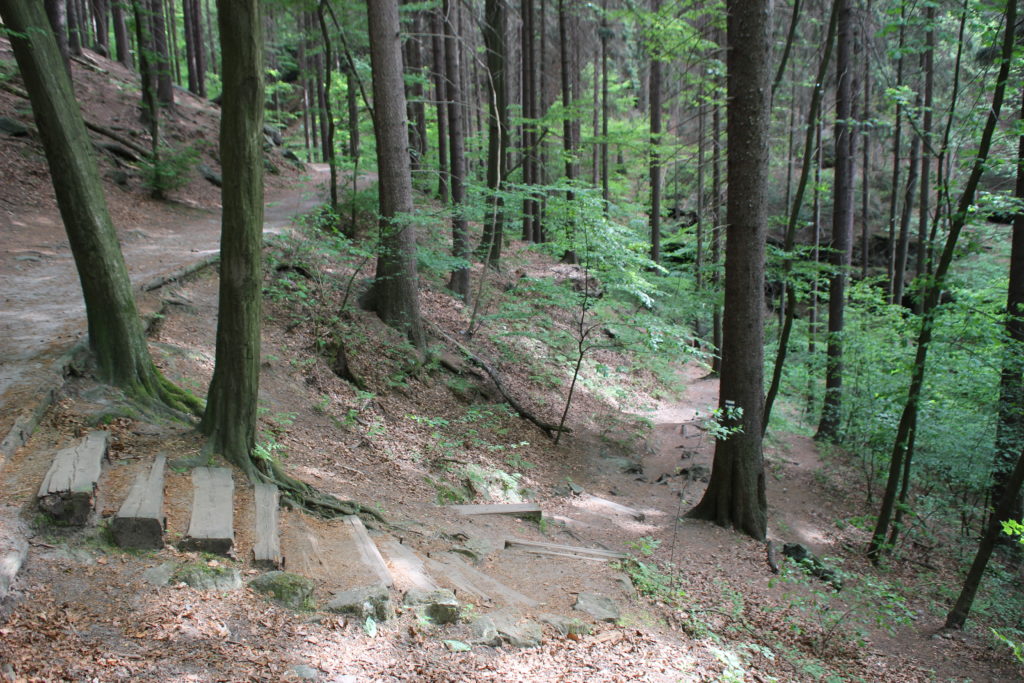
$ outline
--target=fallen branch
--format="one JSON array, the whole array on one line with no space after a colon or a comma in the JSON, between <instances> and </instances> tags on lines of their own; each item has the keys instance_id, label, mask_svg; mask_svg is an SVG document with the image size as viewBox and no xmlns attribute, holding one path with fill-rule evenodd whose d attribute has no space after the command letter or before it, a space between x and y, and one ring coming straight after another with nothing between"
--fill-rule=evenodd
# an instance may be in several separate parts
<instances>
[{"instance_id":1,"label":"fallen branch","mask_svg":"<svg viewBox=\"0 0 1024 683\"><path fill-rule=\"evenodd\" d=\"M571 432L571 429L542 421L518 402L506 389L497 372L484 360L435 325L430 325L430 331L435 336L452 345L462 353L470 363L482 369L489 376L504 399L520 417L529 421L546 433L549 438L553 438L554 434L561 432Z\"/></svg>"}]
</instances>

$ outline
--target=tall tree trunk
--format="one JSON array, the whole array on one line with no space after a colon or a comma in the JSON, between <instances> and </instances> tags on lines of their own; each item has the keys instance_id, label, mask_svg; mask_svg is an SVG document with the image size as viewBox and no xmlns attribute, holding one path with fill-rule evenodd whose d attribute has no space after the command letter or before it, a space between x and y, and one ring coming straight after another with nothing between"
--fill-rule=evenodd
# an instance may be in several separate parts
<instances>
[{"instance_id":1,"label":"tall tree trunk","mask_svg":"<svg viewBox=\"0 0 1024 683\"><path fill-rule=\"evenodd\" d=\"M662 83L662 63L652 49L652 55L649 65L650 131L649 175L650 179L651 205L649 217L650 235L650 256L652 261L659 263L661 259L661 217L662 171L659 149L662 130L662 99L661 95ZM660 0L652 0L651 12L656 14L660 7Z\"/></svg>"},{"instance_id":2,"label":"tall tree trunk","mask_svg":"<svg viewBox=\"0 0 1024 683\"><path fill-rule=\"evenodd\" d=\"M896 264L897 214L900 179L900 163L902 147L903 112L902 104L897 101L894 117L893 152L893 162L890 186L889 209L888 214L887 279L890 301L895 302ZM905 3L901 3L900 23L898 45L898 54L896 74L896 88L902 87L903 82L905 35L906 31L904 21L906 9Z\"/></svg>"},{"instance_id":3,"label":"tall tree trunk","mask_svg":"<svg viewBox=\"0 0 1024 683\"><path fill-rule=\"evenodd\" d=\"M108 0L92 0L90 4L92 11L93 20L96 26L94 48L99 53L106 57L111 57L109 46L109 11Z\"/></svg>"},{"instance_id":4,"label":"tall tree trunk","mask_svg":"<svg viewBox=\"0 0 1024 683\"><path fill-rule=\"evenodd\" d=\"M787 280L792 270L792 260L790 256L795 248L797 228L811 169L819 166L812 161L817 146L816 137L820 121L820 113L824 82L829 68L838 25L838 18L841 0L833 0L823 53L813 88L805 135L801 172L789 210L783 249L787 256L783 264L783 282ZM764 406L763 430L767 429L774 403L779 391L796 309L796 296L795 287L789 285L786 289L787 304L771 379Z\"/></svg>"},{"instance_id":5,"label":"tall tree trunk","mask_svg":"<svg viewBox=\"0 0 1024 683\"><path fill-rule=\"evenodd\" d=\"M485 219L483 236L478 254L492 267L498 267L501 256L504 222L502 192L505 178L509 146L506 23L507 25L505 0L486 0L485 7L484 38L489 83L491 87L488 98L488 146L487 185L492 194L491 207Z\"/></svg>"},{"instance_id":6,"label":"tall tree trunk","mask_svg":"<svg viewBox=\"0 0 1024 683\"><path fill-rule=\"evenodd\" d=\"M611 36L611 30L608 25L607 16L607 0L602 0L602 17L600 33L601 57L601 162L601 186L605 212L609 210L610 192L609 184L610 180L609 145L609 118L610 110L608 76L608 41Z\"/></svg>"},{"instance_id":7,"label":"tall tree trunk","mask_svg":"<svg viewBox=\"0 0 1024 683\"><path fill-rule=\"evenodd\" d=\"M449 197L449 170L448 150L449 146L448 133L448 100L445 71L445 59L443 18L439 7L431 11L432 59L432 76L434 81L436 109L437 129L438 178L437 195L442 204L447 204Z\"/></svg>"},{"instance_id":8,"label":"tall tree trunk","mask_svg":"<svg viewBox=\"0 0 1024 683\"><path fill-rule=\"evenodd\" d=\"M377 145L380 222L380 244L375 276L368 302L384 322L405 332L418 349L426 348L420 312L414 223L410 220L413 209L401 48L400 29L397 0L367 0L371 65L373 75L374 127Z\"/></svg>"},{"instance_id":9,"label":"tall tree trunk","mask_svg":"<svg viewBox=\"0 0 1024 683\"><path fill-rule=\"evenodd\" d=\"M524 122L521 128L521 145L523 149L523 183L527 190L536 182L534 171L534 161L536 153L536 127L533 121L536 116L535 104L537 99L536 86L534 75L534 0L521 0L522 29L521 42L522 69L521 94ZM522 204L522 239L527 242L534 241L534 214L533 209L534 199L528 194Z\"/></svg>"},{"instance_id":10,"label":"tall tree trunk","mask_svg":"<svg viewBox=\"0 0 1024 683\"><path fill-rule=\"evenodd\" d=\"M721 109L720 96L716 93L712 116L712 176L713 222L711 244L712 273L711 282L714 293L712 319L712 338L713 348L711 372L720 377L722 368L723 329L722 320L722 306L717 300L721 287L720 265L722 261L721 244L723 227L722 210L721 153L722 147L721 124ZM719 30L719 38L716 42L724 49Z\"/></svg>"},{"instance_id":11,"label":"tall tree trunk","mask_svg":"<svg viewBox=\"0 0 1024 683\"><path fill-rule=\"evenodd\" d=\"M870 70L871 38L870 23L871 11L871 0L867 0L862 41L862 108L860 120L862 155L861 182L861 277L864 281L868 278L870 226L869 212L870 206L870 167L871 155L868 123L871 117L871 74Z\"/></svg>"},{"instance_id":12,"label":"tall tree trunk","mask_svg":"<svg viewBox=\"0 0 1024 683\"><path fill-rule=\"evenodd\" d=\"M918 406L924 384L928 351L931 344L939 300L961 231L965 225L983 172L985 168L994 132L1000 116L1013 50L1017 11L1016 2L1008 2L1006 6L1004 39L1001 54L1001 62L986 122L970 174L963 188L955 213L951 214L949 229L943 251L924 292L922 312L910 384L891 453L887 483L875 528L867 550L868 557L877 566L885 550L885 542L896 504L897 492L902 481L906 481L909 475L909 464L905 462L913 448L918 416Z\"/></svg>"},{"instance_id":13,"label":"tall tree trunk","mask_svg":"<svg viewBox=\"0 0 1024 683\"><path fill-rule=\"evenodd\" d=\"M915 272L916 277L921 278L928 272L928 254L930 247L928 240L930 213L930 177L931 159L933 155L932 144L932 131L934 94L935 6L927 6L925 14L927 26L925 51L923 55L925 84L922 132L921 174L920 181L920 205L918 213L918 225L917 254ZM924 305L923 292L919 292L915 307L915 312L922 313Z\"/></svg>"},{"instance_id":14,"label":"tall tree trunk","mask_svg":"<svg viewBox=\"0 0 1024 683\"><path fill-rule=\"evenodd\" d=\"M921 143L920 135L912 132L907 181L894 259L891 303L898 305L902 302L905 287L910 235L910 225L915 204L916 187L918 175ZM916 100L915 108L919 108L920 102L920 95Z\"/></svg>"},{"instance_id":15,"label":"tall tree trunk","mask_svg":"<svg viewBox=\"0 0 1024 683\"><path fill-rule=\"evenodd\" d=\"M67 36L68 51L70 55L77 56L82 56L84 26L82 24L82 17L80 11L79 0L66 0L66 14Z\"/></svg>"},{"instance_id":16,"label":"tall tree trunk","mask_svg":"<svg viewBox=\"0 0 1024 683\"><path fill-rule=\"evenodd\" d=\"M425 160L427 151L426 122L423 85L421 79L423 67L422 52L420 42L422 31L422 18L420 10L412 9L411 15L410 31L404 43L405 55L405 68L414 78L409 87L408 108L411 162L411 168L414 174L418 171Z\"/></svg>"},{"instance_id":17,"label":"tall tree trunk","mask_svg":"<svg viewBox=\"0 0 1024 683\"><path fill-rule=\"evenodd\" d=\"M328 0L320 0L317 7L317 19L319 23L323 45L324 79L323 83L324 97L324 105L323 116L326 123L326 131L324 139L324 149L330 172L330 205L333 213L337 215L339 210L338 191L338 174L335 141L335 124L331 100L332 82L332 68L334 60L331 37L327 27L325 12L325 5ZM354 230L354 223L350 229Z\"/></svg>"},{"instance_id":18,"label":"tall tree trunk","mask_svg":"<svg viewBox=\"0 0 1024 683\"><path fill-rule=\"evenodd\" d=\"M44 0L45 9L49 24L55 37L58 48L65 70L70 78L71 73L70 60L70 51L68 43L68 36L67 5L65 0Z\"/></svg>"},{"instance_id":19,"label":"tall tree trunk","mask_svg":"<svg viewBox=\"0 0 1024 683\"><path fill-rule=\"evenodd\" d=\"M727 1L728 29L728 182L725 315L719 407L724 426L737 430L716 442L713 470L706 492L690 516L730 526L762 541L766 537L767 513L762 445L763 373L763 298L769 159L771 22L772 6L771 0L731 0Z\"/></svg>"},{"instance_id":20,"label":"tall tree trunk","mask_svg":"<svg viewBox=\"0 0 1024 683\"><path fill-rule=\"evenodd\" d=\"M185 55L186 59L188 90L194 94L198 94L195 44L193 39L194 33L195 16L193 8L195 4L194 0L183 0L182 6L183 31L185 46Z\"/></svg>"},{"instance_id":21,"label":"tall tree trunk","mask_svg":"<svg viewBox=\"0 0 1024 683\"><path fill-rule=\"evenodd\" d=\"M178 409L193 412L199 409L198 400L176 388L161 376L151 360L128 273L107 207L92 144L89 138L57 45L42 4L35 0L0 0L0 16L9 32L9 39L29 96L34 117L47 158L58 206L66 230L82 288L87 316L89 346L95 358L99 378L122 388L129 396L151 406L158 400Z\"/></svg>"},{"instance_id":22,"label":"tall tree trunk","mask_svg":"<svg viewBox=\"0 0 1024 683\"><path fill-rule=\"evenodd\" d=\"M173 73L169 54L162 0L148 0L147 7L148 17L151 33L152 56L151 65L156 72L157 92L157 98L162 106L166 108L173 107L174 102L173 85Z\"/></svg>"},{"instance_id":23,"label":"tall tree trunk","mask_svg":"<svg viewBox=\"0 0 1024 683\"><path fill-rule=\"evenodd\" d=\"M131 43L127 27L125 9L129 0L112 0L111 4L112 18L114 33L116 56L119 62L129 69L133 68L133 64L131 54Z\"/></svg>"},{"instance_id":24,"label":"tall tree trunk","mask_svg":"<svg viewBox=\"0 0 1024 683\"><path fill-rule=\"evenodd\" d=\"M176 15L174 4L174 0L165 0L164 5L165 23L169 37L168 44L168 56L170 60L170 73L172 81L180 84L182 81L178 48L178 41Z\"/></svg>"},{"instance_id":25,"label":"tall tree trunk","mask_svg":"<svg viewBox=\"0 0 1024 683\"><path fill-rule=\"evenodd\" d=\"M843 333L847 283L851 258L853 218L853 163L851 145L852 89L852 70L851 51L853 39L851 0L840 0L837 34L837 92L835 138L835 163L832 241L834 271L830 279L825 399L816 438L833 441L837 439L841 413L843 365Z\"/></svg>"},{"instance_id":26,"label":"tall tree trunk","mask_svg":"<svg viewBox=\"0 0 1024 683\"><path fill-rule=\"evenodd\" d=\"M572 37L570 32L568 11L565 6L565 0L558 0L558 16L560 75L563 112L563 148L565 176L568 183L572 185L577 176L576 147L574 124L575 118L574 107L575 103L574 88L575 75L573 71L570 56ZM575 221L570 216L567 227L568 248L561 259L567 263L575 263L577 259L575 249ZM575 199L575 193L570 188L566 193L566 199L571 204Z\"/></svg>"},{"instance_id":27,"label":"tall tree trunk","mask_svg":"<svg viewBox=\"0 0 1024 683\"><path fill-rule=\"evenodd\" d=\"M1004 354L1003 366L1001 374L995 457L990 498L996 506L1000 504L1009 488L1009 472L1013 465L1015 454L1024 450L1024 367L1022 363L1024 347L1024 211L1014 215L1012 230L1005 326L1007 348ZM1024 134L1019 139L1015 195L1018 200L1024 200ZM1009 507L1009 515L997 518L998 523L1011 518L1018 520L1023 516L1019 496L1017 494ZM1019 122L1024 120L1024 92L1023 90Z\"/></svg>"},{"instance_id":28,"label":"tall tree trunk","mask_svg":"<svg viewBox=\"0 0 1024 683\"><path fill-rule=\"evenodd\" d=\"M251 481L258 481L259 475L251 456L256 437L261 339L262 236L263 218L263 114L264 110L263 27L259 0L217 0L218 20L222 50L223 93L220 135L221 162L224 173L219 302L215 367L201 429L208 437L208 447L242 469Z\"/></svg>"},{"instance_id":29,"label":"tall tree trunk","mask_svg":"<svg viewBox=\"0 0 1024 683\"><path fill-rule=\"evenodd\" d=\"M448 101L449 151L451 170L452 226L452 255L460 263L452 269L448 287L468 304L469 298L469 266L470 250L466 218L465 196L466 166L463 113L461 93L459 52L453 14L454 9L449 0L442 0L442 11L444 16L446 75L446 86Z\"/></svg>"}]
</instances>

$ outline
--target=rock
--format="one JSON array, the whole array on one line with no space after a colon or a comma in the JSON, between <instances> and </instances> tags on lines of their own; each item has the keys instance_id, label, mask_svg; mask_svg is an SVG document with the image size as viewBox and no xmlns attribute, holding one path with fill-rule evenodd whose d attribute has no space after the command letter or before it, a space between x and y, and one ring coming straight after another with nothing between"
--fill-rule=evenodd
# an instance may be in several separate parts
<instances>
[{"instance_id":1,"label":"rock","mask_svg":"<svg viewBox=\"0 0 1024 683\"><path fill-rule=\"evenodd\" d=\"M456 640L443 640L442 642L449 651L454 652L468 652L472 650L472 648L469 644Z\"/></svg>"},{"instance_id":2,"label":"rock","mask_svg":"<svg viewBox=\"0 0 1024 683\"><path fill-rule=\"evenodd\" d=\"M281 132L276 128L268 124L264 124L263 129L264 134L274 146L279 146L282 144L283 140Z\"/></svg>"},{"instance_id":3,"label":"rock","mask_svg":"<svg viewBox=\"0 0 1024 683\"><path fill-rule=\"evenodd\" d=\"M344 674L331 679L330 683L359 683L359 680L357 676L348 674Z\"/></svg>"},{"instance_id":4,"label":"rock","mask_svg":"<svg viewBox=\"0 0 1024 683\"><path fill-rule=\"evenodd\" d=\"M526 620L519 621L515 614L504 612L496 612L489 616L500 640L506 642L515 647L525 648L540 646L543 634L540 624Z\"/></svg>"},{"instance_id":5,"label":"rock","mask_svg":"<svg viewBox=\"0 0 1024 683\"><path fill-rule=\"evenodd\" d=\"M279 175L280 171L276 165L272 163L269 159L264 158L264 169L269 173L273 175Z\"/></svg>"},{"instance_id":6,"label":"rock","mask_svg":"<svg viewBox=\"0 0 1024 683\"><path fill-rule=\"evenodd\" d=\"M471 622L471 630L473 637L473 642L494 646L500 644L501 640L494 620L489 616L482 616Z\"/></svg>"},{"instance_id":7,"label":"rock","mask_svg":"<svg viewBox=\"0 0 1024 683\"><path fill-rule=\"evenodd\" d=\"M236 569L223 567L211 567L204 565L190 565L177 568L171 579L176 582L182 582L198 590L217 590L221 591L236 590L242 587L241 573Z\"/></svg>"},{"instance_id":8,"label":"rock","mask_svg":"<svg viewBox=\"0 0 1024 683\"><path fill-rule=\"evenodd\" d=\"M478 564L497 549L496 545L486 539L477 537L470 537L465 543L451 547L452 552L458 553L470 559L474 564Z\"/></svg>"},{"instance_id":9,"label":"rock","mask_svg":"<svg viewBox=\"0 0 1024 683\"><path fill-rule=\"evenodd\" d=\"M207 165L203 163L198 165L197 169L204 179L217 187L222 187L223 181L222 176Z\"/></svg>"},{"instance_id":10,"label":"rock","mask_svg":"<svg viewBox=\"0 0 1024 683\"><path fill-rule=\"evenodd\" d=\"M589 635L592 630L590 626L578 618L558 615L543 615L539 618L541 622L552 626L559 634L564 636L571 635Z\"/></svg>"},{"instance_id":11,"label":"rock","mask_svg":"<svg viewBox=\"0 0 1024 683\"><path fill-rule=\"evenodd\" d=\"M577 496L582 495L585 491L583 487L571 481L568 481L567 485L569 489L572 494Z\"/></svg>"},{"instance_id":12,"label":"rock","mask_svg":"<svg viewBox=\"0 0 1024 683\"><path fill-rule=\"evenodd\" d=\"M28 555L28 543L24 526L19 517L19 509L14 506L0 506L0 603L9 593L17 575Z\"/></svg>"},{"instance_id":13,"label":"rock","mask_svg":"<svg viewBox=\"0 0 1024 683\"><path fill-rule=\"evenodd\" d=\"M272 571L254 578L249 584L250 588L267 596L276 603L293 610L304 610L312 607L312 597L315 586L314 582L308 578L284 571Z\"/></svg>"},{"instance_id":14,"label":"rock","mask_svg":"<svg viewBox=\"0 0 1024 683\"><path fill-rule=\"evenodd\" d=\"M605 596L594 593L580 593L573 608L586 613L600 621L613 623L617 622L621 615L620 609L613 600Z\"/></svg>"},{"instance_id":15,"label":"rock","mask_svg":"<svg viewBox=\"0 0 1024 683\"><path fill-rule=\"evenodd\" d=\"M179 565L174 562L166 562L154 567L148 568L142 572L142 577L145 582L155 586L163 586L168 584Z\"/></svg>"},{"instance_id":16,"label":"rock","mask_svg":"<svg viewBox=\"0 0 1024 683\"><path fill-rule=\"evenodd\" d=\"M372 617L378 621L384 621L394 616L394 610L388 589L382 585L378 584L370 586L362 587L336 593L325 608L331 612L354 615L360 619Z\"/></svg>"},{"instance_id":17,"label":"rock","mask_svg":"<svg viewBox=\"0 0 1024 683\"><path fill-rule=\"evenodd\" d=\"M130 177L128 173L119 169L117 169L110 172L109 177L116 185L123 187L128 187Z\"/></svg>"},{"instance_id":18,"label":"rock","mask_svg":"<svg viewBox=\"0 0 1024 683\"><path fill-rule=\"evenodd\" d=\"M285 150L282 154L283 158L289 161L298 163L302 163L301 159L296 155L294 151L290 150Z\"/></svg>"},{"instance_id":19,"label":"rock","mask_svg":"<svg viewBox=\"0 0 1024 683\"><path fill-rule=\"evenodd\" d=\"M29 135L29 128L18 121L8 117L0 117L0 133L2 133L12 137L23 137Z\"/></svg>"},{"instance_id":20,"label":"rock","mask_svg":"<svg viewBox=\"0 0 1024 683\"><path fill-rule=\"evenodd\" d=\"M319 670L304 664L300 664L292 667L291 670L299 680L308 681L320 681L320 674Z\"/></svg>"},{"instance_id":21,"label":"rock","mask_svg":"<svg viewBox=\"0 0 1024 683\"><path fill-rule=\"evenodd\" d=\"M710 478L711 472L708 467L701 465L694 465L690 467L681 469L680 474L684 480L695 481L708 482Z\"/></svg>"},{"instance_id":22,"label":"rock","mask_svg":"<svg viewBox=\"0 0 1024 683\"><path fill-rule=\"evenodd\" d=\"M424 613L429 619L438 624L449 624L457 621L459 614L459 604L453 592L447 589L442 589L427 591L420 589L412 589L406 593L403 602L406 606L422 607Z\"/></svg>"}]
</instances>

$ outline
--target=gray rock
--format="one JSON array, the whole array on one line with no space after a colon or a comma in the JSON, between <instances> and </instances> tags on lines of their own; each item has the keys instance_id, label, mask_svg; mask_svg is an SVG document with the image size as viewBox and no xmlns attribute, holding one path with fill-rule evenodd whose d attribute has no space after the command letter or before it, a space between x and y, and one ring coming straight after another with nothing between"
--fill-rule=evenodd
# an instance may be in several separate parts
<instances>
[{"instance_id":1,"label":"gray rock","mask_svg":"<svg viewBox=\"0 0 1024 683\"><path fill-rule=\"evenodd\" d=\"M489 616L482 616L471 622L471 631L473 638L473 642L494 646L500 644L501 640L494 620Z\"/></svg>"},{"instance_id":2,"label":"gray rock","mask_svg":"<svg viewBox=\"0 0 1024 683\"><path fill-rule=\"evenodd\" d=\"M239 589L243 586L240 573L237 569L221 567L210 567L203 565L180 566L174 573L171 579L177 582L182 582L198 590L211 590L226 591Z\"/></svg>"},{"instance_id":3,"label":"gray rock","mask_svg":"<svg viewBox=\"0 0 1024 683\"><path fill-rule=\"evenodd\" d=\"M542 627L538 623L526 620L519 620L517 616L511 613L503 612L497 612L490 615L493 624L501 641L506 642L515 647L527 648L540 646L542 638Z\"/></svg>"},{"instance_id":4,"label":"gray rock","mask_svg":"<svg viewBox=\"0 0 1024 683\"><path fill-rule=\"evenodd\" d=\"M496 545L486 539L477 537L471 537L462 544L451 547L452 552L458 553L470 559L474 564L478 564L498 549Z\"/></svg>"},{"instance_id":5,"label":"gray rock","mask_svg":"<svg viewBox=\"0 0 1024 683\"><path fill-rule=\"evenodd\" d=\"M145 582L155 586L162 586L167 585L178 567L178 564L174 562L166 562L154 567L148 568L142 572L142 577Z\"/></svg>"},{"instance_id":6,"label":"gray rock","mask_svg":"<svg viewBox=\"0 0 1024 683\"><path fill-rule=\"evenodd\" d=\"M459 614L459 604L453 592L447 589L441 589L430 591L425 591L421 589L413 589L406 593L403 602L406 606L420 607L425 615L434 622L440 624L447 624L457 622Z\"/></svg>"},{"instance_id":7,"label":"gray rock","mask_svg":"<svg viewBox=\"0 0 1024 683\"><path fill-rule=\"evenodd\" d=\"M296 610L309 609L312 605L312 597L315 586L314 582L308 578L287 572L279 571L272 571L257 577L249 583L250 588L267 596L275 602L290 609Z\"/></svg>"},{"instance_id":8,"label":"gray rock","mask_svg":"<svg viewBox=\"0 0 1024 683\"><path fill-rule=\"evenodd\" d=\"M693 481L708 482L712 471L706 466L697 464L687 468L682 468L679 472L684 480Z\"/></svg>"},{"instance_id":9,"label":"gray rock","mask_svg":"<svg viewBox=\"0 0 1024 683\"><path fill-rule=\"evenodd\" d=\"M577 610L587 613L599 621L614 623L621 617L621 611L614 601L607 597L596 593L581 593L577 596L577 600L573 607Z\"/></svg>"},{"instance_id":10,"label":"gray rock","mask_svg":"<svg viewBox=\"0 0 1024 683\"><path fill-rule=\"evenodd\" d=\"M359 683L359 680L357 676L348 674L344 674L336 677L331 680L330 683Z\"/></svg>"},{"instance_id":11,"label":"gray rock","mask_svg":"<svg viewBox=\"0 0 1024 683\"><path fill-rule=\"evenodd\" d=\"M304 664L300 664L292 667L292 671L300 680L307 681L320 681L320 674L319 670Z\"/></svg>"},{"instance_id":12,"label":"gray rock","mask_svg":"<svg viewBox=\"0 0 1024 683\"><path fill-rule=\"evenodd\" d=\"M342 614L350 614L362 619L371 616L378 621L384 621L394 616L394 610L388 589L384 585L377 584L335 593L325 608L329 611Z\"/></svg>"},{"instance_id":13,"label":"gray rock","mask_svg":"<svg viewBox=\"0 0 1024 683\"><path fill-rule=\"evenodd\" d=\"M268 124L264 124L263 131L265 135L273 145L278 146L282 145L283 139L280 130Z\"/></svg>"},{"instance_id":14,"label":"gray rock","mask_svg":"<svg viewBox=\"0 0 1024 683\"><path fill-rule=\"evenodd\" d=\"M570 635L587 635L591 633L591 627L587 624L578 618L558 615L543 615L539 618L541 622L552 626L559 634L565 636Z\"/></svg>"}]
</instances>

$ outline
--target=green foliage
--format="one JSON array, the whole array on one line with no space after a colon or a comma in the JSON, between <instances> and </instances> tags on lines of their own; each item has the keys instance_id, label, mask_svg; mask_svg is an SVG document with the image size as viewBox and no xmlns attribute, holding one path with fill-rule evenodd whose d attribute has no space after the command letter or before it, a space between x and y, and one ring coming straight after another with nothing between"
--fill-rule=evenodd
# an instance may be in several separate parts
<instances>
[{"instance_id":1,"label":"green foliage","mask_svg":"<svg viewBox=\"0 0 1024 683\"><path fill-rule=\"evenodd\" d=\"M143 186L151 191L155 196L162 197L167 193L180 188L190 181L190 172L199 159L199 150L193 146L177 149L165 146L160 146L156 157L144 157L140 163L140 169Z\"/></svg>"}]
</instances>

